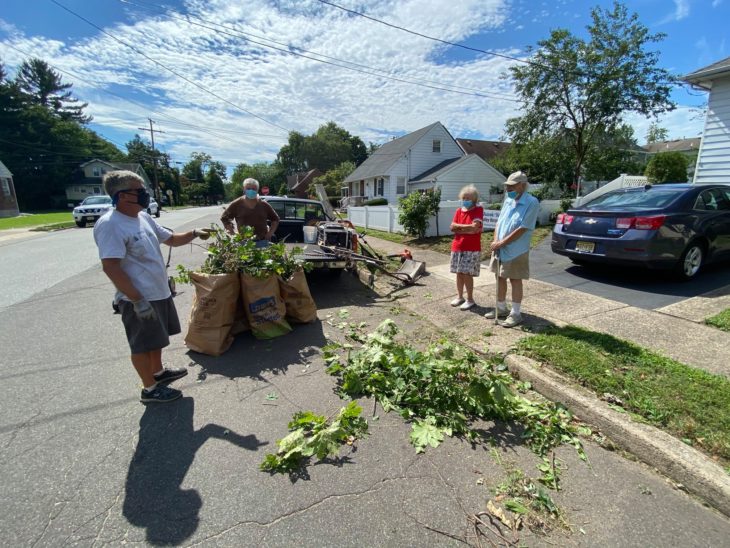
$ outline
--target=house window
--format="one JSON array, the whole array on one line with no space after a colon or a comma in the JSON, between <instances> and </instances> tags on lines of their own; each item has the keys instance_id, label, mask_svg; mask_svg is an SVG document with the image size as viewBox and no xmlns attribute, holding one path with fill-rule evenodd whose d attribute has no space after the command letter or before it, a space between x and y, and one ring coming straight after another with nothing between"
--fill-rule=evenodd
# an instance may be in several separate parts
<instances>
[{"instance_id":1,"label":"house window","mask_svg":"<svg viewBox=\"0 0 730 548\"><path fill-rule=\"evenodd\" d=\"M376 180L375 196L384 196L384 178L380 178Z\"/></svg>"},{"instance_id":2,"label":"house window","mask_svg":"<svg viewBox=\"0 0 730 548\"><path fill-rule=\"evenodd\" d=\"M441 141L439 140L434 139L432 143L432 152L436 153L440 153L441 151Z\"/></svg>"},{"instance_id":3,"label":"house window","mask_svg":"<svg viewBox=\"0 0 730 548\"><path fill-rule=\"evenodd\" d=\"M96 194L101 194L101 190L100 187L93 187L93 193Z\"/></svg>"},{"instance_id":4,"label":"house window","mask_svg":"<svg viewBox=\"0 0 730 548\"><path fill-rule=\"evenodd\" d=\"M96 177L100 177L101 175L101 171L99 167L94 167L93 170L93 176Z\"/></svg>"},{"instance_id":5,"label":"house window","mask_svg":"<svg viewBox=\"0 0 730 548\"><path fill-rule=\"evenodd\" d=\"M3 194L7 196L10 196L11 192L10 191L9 179L5 178L1 178L0 181L1 181Z\"/></svg>"},{"instance_id":6,"label":"house window","mask_svg":"<svg viewBox=\"0 0 730 548\"><path fill-rule=\"evenodd\" d=\"M405 193L406 186L405 179L407 179L403 176L398 176L397 178L396 193L398 195L404 195Z\"/></svg>"}]
</instances>

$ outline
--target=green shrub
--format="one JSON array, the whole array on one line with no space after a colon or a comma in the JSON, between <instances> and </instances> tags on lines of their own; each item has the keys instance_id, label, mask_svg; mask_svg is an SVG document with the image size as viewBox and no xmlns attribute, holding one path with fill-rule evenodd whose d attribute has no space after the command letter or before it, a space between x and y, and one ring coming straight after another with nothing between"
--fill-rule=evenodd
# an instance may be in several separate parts
<instances>
[{"instance_id":1,"label":"green shrub","mask_svg":"<svg viewBox=\"0 0 730 548\"><path fill-rule=\"evenodd\" d=\"M686 182L688 161L685 155L679 152L664 152L655 154L649 161L644 174L648 178L649 182L656 184L670 182Z\"/></svg>"},{"instance_id":2,"label":"green shrub","mask_svg":"<svg viewBox=\"0 0 730 548\"><path fill-rule=\"evenodd\" d=\"M367 206L374 206L387 205L388 203L387 199L386 198L378 197L380 198L375 198L367 201L365 204Z\"/></svg>"},{"instance_id":3,"label":"green shrub","mask_svg":"<svg viewBox=\"0 0 730 548\"><path fill-rule=\"evenodd\" d=\"M399 218L399 222L404 228L407 234L423 238L429 226L429 218L438 213L441 199L441 190L437 189L434 191L428 191L424 193L417 192L413 192L404 197L399 200L400 209Z\"/></svg>"},{"instance_id":4,"label":"green shrub","mask_svg":"<svg viewBox=\"0 0 730 548\"><path fill-rule=\"evenodd\" d=\"M485 208L485 209L490 210L501 210L502 206L502 202L492 202L494 203L487 204Z\"/></svg>"},{"instance_id":5,"label":"green shrub","mask_svg":"<svg viewBox=\"0 0 730 548\"><path fill-rule=\"evenodd\" d=\"M573 203L573 198L571 197L567 197L562 199L561 198L560 204L561 212L564 212L571 208Z\"/></svg>"}]
</instances>

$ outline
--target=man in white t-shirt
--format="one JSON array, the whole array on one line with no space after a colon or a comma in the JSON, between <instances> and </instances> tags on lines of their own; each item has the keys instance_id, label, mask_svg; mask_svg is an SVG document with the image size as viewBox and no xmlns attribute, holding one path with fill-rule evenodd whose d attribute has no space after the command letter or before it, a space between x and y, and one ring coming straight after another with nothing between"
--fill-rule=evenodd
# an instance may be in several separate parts
<instances>
[{"instance_id":1,"label":"man in white t-shirt","mask_svg":"<svg viewBox=\"0 0 730 548\"><path fill-rule=\"evenodd\" d=\"M131 351L131 361L143 383L140 401L145 402L170 402L182 396L181 392L168 386L170 382L188 375L185 368L162 368L162 348L169 346L169 336L180 333L180 324L169 287L166 268L159 246L161 242L174 247L187 244L195 238L208 239L212 229L196 229L183 233L175 233L161 226L146 213L150 197L140 176L130 171L114 171L106 174L103 181L105 191L111 197L115 207L97 221L94 228L94 238L98 248L103 270L117 290L114 300L120 311Z\"/></svg>"}]
</instances>

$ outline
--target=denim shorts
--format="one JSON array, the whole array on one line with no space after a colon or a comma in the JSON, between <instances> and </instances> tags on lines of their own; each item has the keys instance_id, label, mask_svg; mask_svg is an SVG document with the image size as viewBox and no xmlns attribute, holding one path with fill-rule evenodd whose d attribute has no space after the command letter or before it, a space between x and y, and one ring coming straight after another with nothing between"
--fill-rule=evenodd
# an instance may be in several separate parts
<instances>
[{"instance_id":1,"label":"denim shorts","mask_svg":"<svg viewBox=\"0 0 730 548\"><path fill-rule=\"evenodd\" d=\"M127 337L132 354L138 354L160 349L169 345L169 336L181 333L181 327L172 296L164 300L150 302L157 315L157 319L147 320L140 320L135 313L132 302L123 300L118 303Z\"/></svg>"}]
</instances>

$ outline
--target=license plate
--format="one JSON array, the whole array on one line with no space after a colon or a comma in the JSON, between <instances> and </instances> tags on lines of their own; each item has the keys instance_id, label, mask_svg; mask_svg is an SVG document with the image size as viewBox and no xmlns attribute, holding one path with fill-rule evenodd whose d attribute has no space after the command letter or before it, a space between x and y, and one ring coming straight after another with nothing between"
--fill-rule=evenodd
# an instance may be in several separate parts
<instances>
[{"instance_id":1,"label":"license plate","mask_svg":"<svg viewBox=\"0 0 730 548\"><path fill-rule=\"evenodd\" d=\"M589 253L593 253L595 248L595 242L577 241L576 244L576 251L584 252Z\"/></svg>"},{"instance_id":2,"label":"license plate","mask_svg":"<svg viewBox=\"0 0 730 548\"><path fill-rule=\"evenodd\" d=\"M91 216L87 217L86 216L86 220L89 222L93 222L95 219L95 217Z\"/></svg>"}]
</instances>

